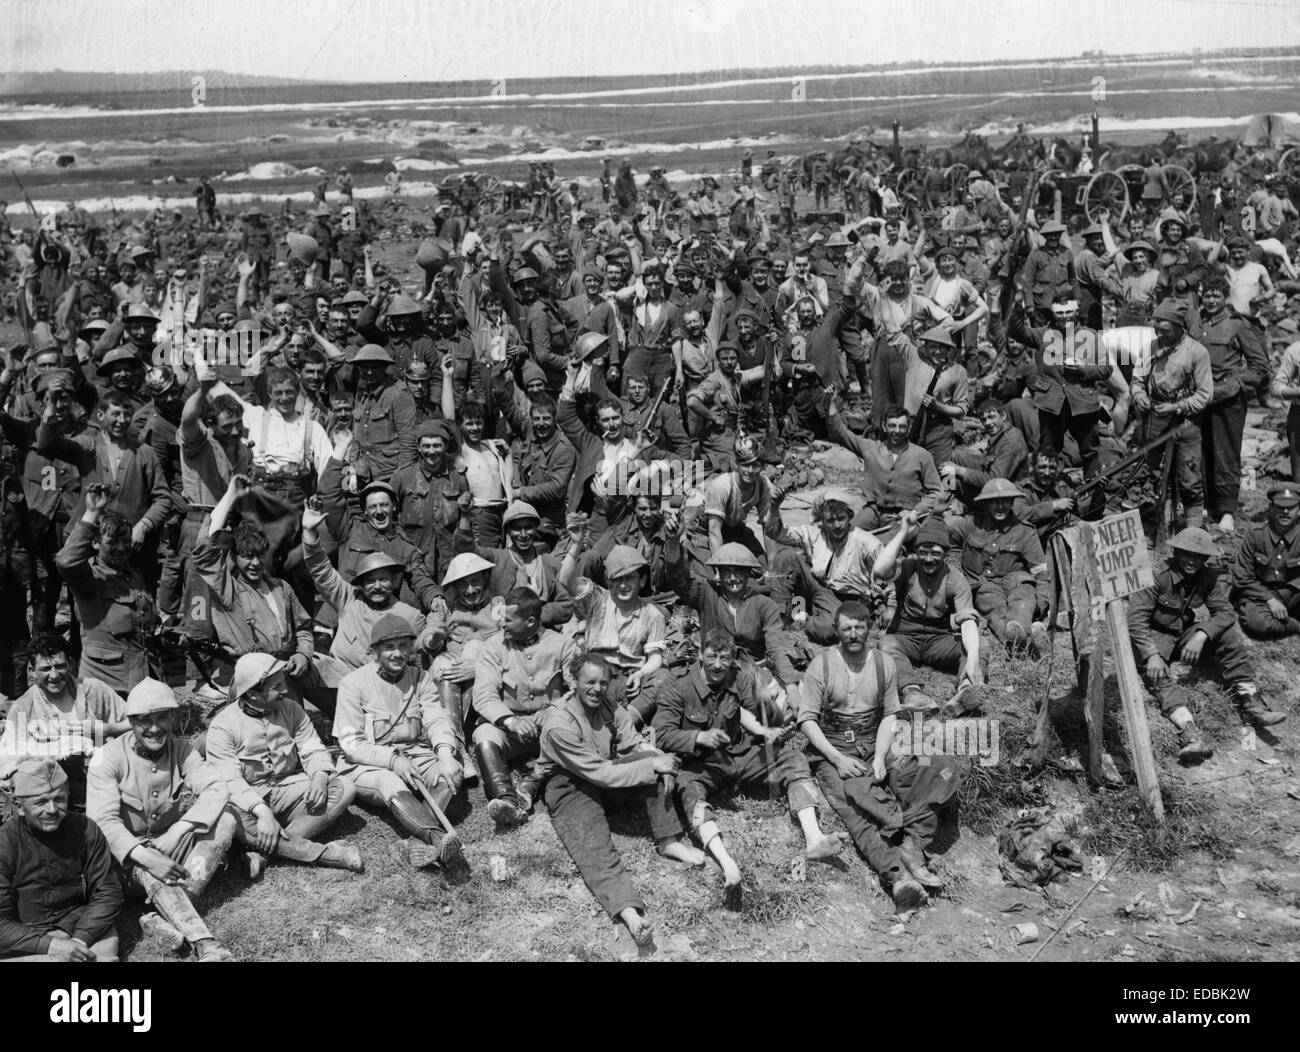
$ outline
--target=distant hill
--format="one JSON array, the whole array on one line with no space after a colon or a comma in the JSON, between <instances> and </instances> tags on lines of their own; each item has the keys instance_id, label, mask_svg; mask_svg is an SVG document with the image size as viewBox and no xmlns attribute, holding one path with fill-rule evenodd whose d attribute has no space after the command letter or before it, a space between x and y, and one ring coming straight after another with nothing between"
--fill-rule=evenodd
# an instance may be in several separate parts
<instances>
[{"instance_id":1,"label":"distant hill","mask_svg":"<svg viewBox=\"0 0 1300 1052\"><path fill-rule=\"evenodd\" d=\"M322 83L317 81L239 74L216 70L119 73L75 72L56 70L45 72L26 72L0 73L0 96L108 96L170 91L191 92L193 76L200 75L206 78L208 90L239 90Z\"/></svg>"}]
</instances>

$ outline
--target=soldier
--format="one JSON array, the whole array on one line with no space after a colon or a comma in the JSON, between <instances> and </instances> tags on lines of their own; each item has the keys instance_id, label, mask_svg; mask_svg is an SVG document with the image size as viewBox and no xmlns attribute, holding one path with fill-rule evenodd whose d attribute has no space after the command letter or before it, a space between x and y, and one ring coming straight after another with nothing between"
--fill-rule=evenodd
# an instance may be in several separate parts
<instances>
[{"instance_id":1,"label":"soldier","mask_svg":"<svg viewBox=\"0 0 1300 1052\"><path fill-rule=\"evenodd\" d=\"M865 606L850 601L835 611L834 622L839 644L814 657L804 678L798 725L809 741L812 770L829 803L843 821L859 853L865 858L900 911L926 904L926 888L941 888L944 882L927 868L926 852L938 828L938 809L957 794L961 779L951 760L931 756L928 766L921 766L914 755L893 756L899 701L896 669L891 658L866 646L871 618Z\"/></svg>"},{"instance_id":2,"label":"soldier","mask_svg":"<svg viewBox=\"0 0 1300 1052\"><path fill-rule=\"evenodd\" d=\"M826 426L831 437L861 457L864 471L863 486L866 497L865 506L853 525L866 530L891 525L904 509L913 509L920 518L928 516L941 500L940 480L932 455L925 449L909 440L913 417L900 405L885 407L882 414L884 441L857 436L845 425L835 398L827 399L825 412Z\"/></svg>"},{"instance_id":3,"label":"soldier","mask_svg":"<svg viewBox=\"0 0 1300 1052\"><path fill-rule=\"evenodd\" d=\"M1195 723L1184 688L1172 679L1168 663L1176 658L1192 666L1210 658L1220 670L1244 717L1262 729L1283 721L1286 714L1274 710L1259 693L1252 677L1253 664L1230 600L1226 575L1207 563L1217 553L1210 535L1200 528L1187 527L1170 539L1171 554L1167 567L1157 573L1154 585L1129 598L1128 625L1136 658L1145 662L1144 677L1161 704L1161 711L1179 731L1179 760L1195 763L1211 755ZM1208 619L1197 621L1197 613L1204 608Z\"/></svg>"},{"instance_id":4,"label":"soldier","mask_svg":"<svg viewBox=\"0 0 1300 1052\"><path fill-rule=\"evenodd\" d=\"M396 470L414 463L416 456L416 416L414 400L408 392L397 387L387 374L395 361L383 347L368 343L358 351L351 363L358 377L358 389L352 412L352 421L356 444L356 476L363 484L372 480L388 480Z\"/></svg>"},{"instance_id":5,"label":"soldier","mask_svg":"<svg viewBox=\"0 0 1300 1052\"><path fill-rule=\"evenodd\" d=\"M1066 227L1058 221L1049 221L1040 228L1043 245L1031 250L1018 276L1018 283L1038 325L1049 325L1052 320L1052 307L1063 295L1072 301L1075 297L1073 262L1070 247L1062 242L1062 237L1066 232Z\"/></svg>"},{"instance_id":6,"label":"soldier","mask_svg":"<svg viewBox=\"0 0 1300 1052\"><path fill-rule=\"evenodd\" d=\"M1026 495L1016 507L1016 515L1019 520L1033 526L1039 532L1040 540L1044 540L1060 517L1081 510L1075 495L1075 488L1062 474L1061 456L1053 447L1044 444L1030 458L1029 470L1017 480L1017 484ZM1098 495L1104 504L1104 490L1098 489ZM1095 508L1096 500L1090 504Z\"/></svg>"},{"instance_id":7,"label":"soldier","mask_svg":"<svg viewBox=\"0 0 1300 1052\"><path fill-rule=\"evenodd\" d=\"M115 926L123 901L122 888L107 841L95 823L83 815L69 813L67 776L53 759L33 758L21 761L12 779L12 792L21 814L0 825L0 961L117 962L118 942Z\"/></svg>"},{"instance_id":8,"label":"soldier","mask_svg":"<svg viewBox=\"0 0 1300 1052\"><path fill-rule=\"evenodd\" d=\"M779 513L785 493L777 490L765 528L766 537L788 547L776 552L771 562L772 598L785 610L794 594L804 598L808 617L803 629L814 642L829 643L835 641L834 612L840 603L851 599L874 607L876 587L872 579L873 567L883 545L876 535L853 525L860 512L860 499L845 489L831 486L814 498L810 524L786 529Z\"/></svg>"},{"instance_id":9,"label":"soldier","mask_svg":"<svg viewBox=\"0 0 1300 1052\"><path fill-rule=\"evenodd\" d=\"M406 364L402 377L402 384L414 401L416 414L415 422L417 427L432 419L441 419L440 394L438 400L430 399L430 385L431 373L428 365L421 360L413 359Z\"/></svg>"},{"instance_id":10,"label":"soldier","mask_svg":"<svg viewBox=\"0 0 1300 1052\"><path fill-rule=\"evenodd\" d=\"M486 641L479 652L478 669L473 688L473 707L480 720L472 733L477 763L488 802L488 810L499 830L523 823L545 782L545 764L540 761L539 742L545 708L561 699L567 690L564 672L578 652L571 638L543 626L543 598L527 586L516 586L505 593L503 633ZM528 771L516 786L512 783L509 761L528 757Z\"/></svg>"},{"instance_id":11,"label":"soldier","mask_svg":"<svg viewBox=\"0 0 1300 1052\"><path fill-rule=\"evenodd\" d=\"M123 696L138 682L150 675L154 660L150 647L156 616L154 597L138 570L131 566L133 534L130 523L117 512L107 510L111 498L104 483L89 484L83 495L84 511L56 558L56 564L73 596L81 629L81 676L95 676Z\"/></svg>"},{"instance_id":12,"label":"soldier","mask_svg":"<svg viewBox=\"0 0 1300 1052\"><path fill-rule=\"evenodd\" d=\"M452 386L455 393L455 404L459 405L469 400L483 403L488 392L485 375L470 334L458 326L455 308L448 301L438 300L434 306L433 346L436 353L433 360L429 362L430 380L428 399L430 406L443 406L443 380L448 360L452 362Z\"/></svg>"},{"instance_id":13,"label":"soldier","mask_svg":"<svg viewBox=\"0 0 1300 1052\"><path fill-rule=\"evenodd\" d=\"M1229 282L1222 276L1214 273L1201 284L1202 343L1209 355L1214 390L1200 423L1208 477L1207 505L1211 519L1218 518L1218 530L1227 533L1235 532L1235 515L1239 508L1242 440L1244 432L1247 400L1251 391L1263 388L1269 377L1268 356L1260 333L1254 323L1228 307Z\"/></svg>"},{"instance_id":14,"label":"soldier","mask_svg":"<svg viewBox=\"0 0 1300 1052\"><path fill-rule=\"evenodd\" d=\"M1201 415L1212 399L1214 388L1210 357L1205 347L1187 335L1183 307L1165 301L1152 313L1157 336L1151 343L1149 359L1135 367L1133 382L1133 405L1142 415L1139 434L1145 444L1191 420L1194 426L1185 428L1176 439L1177 481L1184 510L1183 522L1188 526L1200 528L1204 512L1204 483L1201 467L1202 440ZM1156 448L1148 456L1148 465L1158 478L1164 449Z\"/></svg>"},{"instance_id":15,"label":"soldier","mask_svg":"<svg viewBox=\"0 0 1300 1052\"><path fill-rule=\"evenodd\" d=\"M925 712L939 710L940 718L957 719L965 715L971 688L985 682L987 659L981 648L979 624L971 590L963 575L947 565L951 543L946 526L936 521L927 522L916 535L912 554L900 559L902 544L916 522L917 515L904 511L904 527L883 549L872 570L877 579L895 585L894 613L881 644L881 651L894 660L903 708ZM942 707L925 693L913 671L913 662L958 674L957 691Z\"/></svg>"},{"instance_id":16,"label":"soldier","mask_svg":"<svg viewBox=\"0 0 1300 1052\"><path fill-rule=\"evenodd\" d=\"M805 858L824 861L839 855L843 846L838 836L824 834L818 822L818 795L806 758L784 743L794 728L769 727L759 718L762 703L752 672L735 664L736 643L723 629L703 630L700 659L666 683L654 721L655 741L667 752L683 756L676 783L680 802L698 839L722 869L724 881L723 897L727 910L741 909L741 871L724 843L708 799L710 791L759 787L784 788L791 816L799 822L805 839Z\"/></svg>"},{"instance_id":17,"label":"soldier","mask_svg":"<svg viewBox=\"0 0 1300 1052\"><path fill-rule=\"evenodd\" d=\"M403 848L412 866L450 866L463 856L458 834L445 832L431 805L416 795L430 797L443 813L461 787L463 775L450 720L440 701L435 680L422 672L414 655L415 628L398 614L386 614L376 622L369 637L374 659L343 677L339 684L333 731L343 752L337 763L338 775L355 785L358 797L370 806L386 807L411 835Z\"/></svg>"},{"instance_id":18,"label":"soldier","mask_svg":"<svg viewBox=\"0 0 1300 1052\"><path fill-rule=\"evenodd\" d=\"M248 288L253 303L258 303L270 290L270 275L275 257L275 244L273 231L265 226L265 213L257 206L246 211L243 217L245 222L239 245L240 251L253 266L248 282Z\"/></svg>"},{"instance_id":19,"label":"soldier","mask_svg":"<svg viewBox=\"0 0 1300 1052\"><path fill-rule=\"evenodd\" d=\"M563 532L569 489L576 465L576 450L557 427L557 403L544 389L535 398L519 391L504 364L500 363L493 370L494 402L500 405L504 416L512 429L522 440L519 455L515 458L517 489L517 498L534 506L541 519L541 529L552 544Z\"/></svg>"},{"instance_id":20,"label":"soldier","mask_svg":"<svg viewBox=\"0 0 1300 1052\"><path fill-rule=\"evenodd\" d=\"M417 463L398 470L391 478L397 521L403 536L423 553L425 564L435 580L440 579L453 555L453 532L461 522L462 510L457 501L469 492L464 470L455 467L453 454L457 446L454 428L450 422L441 419L427 422L416 431Z\"/></svg>"},{"instance_id":21,"label":"soldier","mask_svg":"<svg viewBox=\"0 0 1300 1052\"><path fill-rule=\"evenodd\" d=\"M600 655L584 654L575 661L575 689L546 710L540 742L541 755L559 769L546 785L545 798L555 830L592 893L614 921L623 923L640 950L653 950L653 935L644 900L637 894L609 833L608 806L620 795L634 794L645 806L661 853L692 865L703 865L704 853L680 841L682 829L675 813L666 806L653 790L660 776L675 774L681 760L649 745L635 728L628 713L615 704L610 695L611 672Z\"/></svg>"},{"instance_id":22,"label":"soldier","mask_svg":"<svg viewBox=\"0 0 1300 1052\"><path fill-rule=\"evenodd\" d=\"M270 855L359 873L365 870L356 846L315 843L312 838L323 833L345 812L357 793L351 781L335 776L331 759L303 709L291 698L285 678L286 663L262 652L242 655L236 664L230 692L232 703L219 711L208 729L207 759L227 785L238 825L237 836L249 849L249 876L256 880Z\"/></svg>"},{"instance_id":23,"label":"soldier","mask_svg":"<svg viewBox=\"0 0 1300 1052\"><path fill-rule=\"evenodd\" d=\"M548 627L559 627L571 618L572 608L567 596L558 588L559 557L544 551L538 543L538 531L541 521L536 509L525 501L513 501L506 510L502 520L506 547L477 544L476 553L495 564L490 579L491 595L503 596L517 587L527 587L540 597L545 605L541 614L542 624Z\"/></svg>"},{"instance_id":24,"label":"soldier","mask_svg":"<svg viewBox=\"0 0 1300 1052\"><path fill-rule=\"evenodd\" d=\"M232 955L215 937L199 915L192 900L202 894L223 863L237 829L234 815L226 809L229 789L190 741L174 734L174 722L179 703L170 687L148 678L135 686L128 696L125 711L132 732L112 740L99 751L89 769L88 816L99 826L117 863L122 867L125 890L146 896L157 913L141 917L142 929L167 932L178 946L182 939L193 946L197 961L229 961ZM186 789L197 799L181 814L181 796Z\"/></svg>"},{"instance_id":25,"label":"soldier","mask_svg":"<svg viewBox=\"0 0 1300 1052\"><path fill-rule=\"evenodd\" d=\"M1248 634L1262 638L1277 638L1300 633L1300 533L1295 527L1300 518L1300 487L1292 483L1271 488L1268 492L1269 505L1267 522L1248 531L1243 539L1234 565L1233 584L1242 625Z\"/></svg>"},{"instance_id":26,"label":"soldier","mask_svg":"<svg viewBox=\"0 0 1300 1052\"><path fill-rule=\"evenodd\" d=\"M972 590L976 609L985 616L995 637L1008 644L1021 643L1028 637L1034 650L1043 655L1049 646L1045 625L1034 616L1038 608L1047 608L1049 582L1047 560L1035 529L1017 518L1014 510L1015 502L1026 494L1007 479L993 479L985 485L974 500L974 513L956 521L951 531L955 538L963 541L961 564Z\"/></svg>"},{"instance_id":27,"label":"soldier","mask_svg":"<svg viewBox=\"0 0 1300 1052\"><path fill-rule=\"evenodd\" d=\"M772 485L762 472L759 443L755 436L743 435L736 440L734 469L709 477L700 488L702 506L687 535L687 546L695 562L704 563L725 544L739 544L749 550L758 561L766 562L766 552L763 543L747 523L751 512L756 514L760 530L771 514Z\"/></svg>"}]
</instances>

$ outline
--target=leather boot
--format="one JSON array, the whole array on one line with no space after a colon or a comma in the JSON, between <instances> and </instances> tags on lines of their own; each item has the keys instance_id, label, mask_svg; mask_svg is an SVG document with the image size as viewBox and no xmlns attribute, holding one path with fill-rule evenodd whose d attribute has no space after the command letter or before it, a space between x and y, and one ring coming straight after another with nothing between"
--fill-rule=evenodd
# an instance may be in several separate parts
<instances>
[{"instance_id":1,"label":"leather boot","mask_svg":"<svg viewBox=\"0 0 1300 1052\"><path fill-rule=\"evenodd\" d=\"M361 858L359 851L355 846L332 843L324 845L325 849L316 860L316 864L323 867L344 869L356 873L364 873L364 864Z\"/></svg>"},{"instance_id":2,"label":"leather boot","mask_svg":"<svg viewBox=\"0 0 1300 1052\"><path fill-rule=\"evenodd\" d=\"M464 689L461 684L444 680L439 683L439 696L443 707L447 712L453 725L457 750L463 759L463 784L467 787L473 787L479 780L480 776L470 750L466 747L465 728L465 706Z\"/></svg>"},{"instance_id":3,"label":"leather boot","mask_svg":"<svg viewBox=\"0 0 1300 1052\"><path fill-rule=\"evenodd\" d=\"M1261 698L1253 684L1242 683L1238 685L1234 692L1243 715L1260 729L1272 726L1285 720L1287 714L1272 709L1265 700Z\"/></svg>"},{"instance_id":4,"label":"leather boot","mask_svg":"<svg viewBox=\"0 0 1300 1052\"><path fill-rule=\"evenodd\" d=\"M408 863L417 868L432 865L446 866L463 857L460 842L456 834L446 834L429 806L408 790L392 797L388 804L390 811L413 837L405 843L404 850ZM433 794L439 805L445 809L444 794L449 800L450 796L444 784L439 784L439 790Z\"/></svg>"},{"instance_id":5,"label":"leather boot","mask_svg":"<svg viewBox=\"0 0 1300 1052\"><path fill-rule=\"evenodd\" d=\"M499 746L487 743L476 746L475 750L485 795L488 801L488 811L499 830L513 827L522 823L526 817L515 792L507 762Z\"/></svg>"},{"instance_id":6,"label":"leather boot","mask_svg":"<svg viewBox=\"0 0 1300 1052\"><path fill-rule=\"evenodd\" d=\"M528 765L527 772L518 782L516 788L516 794L519 800L520 810L526 814L533 812L536 801L540 799L547 780L546 774L539 769L541 761L533 761Z\"/></svg>"},{"instance_id":7,"label":"leather boot","mask_svg":"<svg viewBox=\"0 0 1300 1052\"><path fill-rule=\"evenodd\" d=\"M939 889L944 886L944 881L928 869L923 851L913 838L905 835L901 848L901 855L903 864L908 873L927 890Z\"/></svg>"}]
</instances>

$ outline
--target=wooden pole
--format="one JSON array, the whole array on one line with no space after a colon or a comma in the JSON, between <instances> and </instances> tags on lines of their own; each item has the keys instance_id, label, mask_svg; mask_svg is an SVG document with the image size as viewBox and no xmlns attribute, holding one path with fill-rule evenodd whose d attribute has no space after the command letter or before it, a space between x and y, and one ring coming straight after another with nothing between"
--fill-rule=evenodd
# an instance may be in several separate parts
<instances>
[{"instance_id":1,"label":"wooden pole","mask_svg":"<svg viewBox=\"0 0 1300 1052\"><path fill-rule=\"evenodd\" d=\"M899 120L895 118L892 123L892 157L895 165L899 164L901 159L900 129L901 127Z\"/></svg>"},{"instance_id":2,"label":"wooden pole","mask_svg":"<svg viewBox=\"0 0 1300 1052\"><path fill-rule=\"evenodd\" d=\"M1094 108L1091 120L1091 147L1093 154L1094 165L1100 157L1099 114L1098 110Z\"/></svg>"},{"instance_id":3,"label":"wooden pole","mask_svg":"<svg viewBox=\"0 0 1300 1052\"><path fill-rule=\"evenodd\" d=\"M1127 626L1127 603L1122 599L1109 601L1106 605L1106 615L1110 631L1117 678L1129 742L1130 756L1137 778L1140 793L1159 822L1164 821L1164 812L1146 715L1144 692L1135 661Z\"/></svg>"}]
</instances>

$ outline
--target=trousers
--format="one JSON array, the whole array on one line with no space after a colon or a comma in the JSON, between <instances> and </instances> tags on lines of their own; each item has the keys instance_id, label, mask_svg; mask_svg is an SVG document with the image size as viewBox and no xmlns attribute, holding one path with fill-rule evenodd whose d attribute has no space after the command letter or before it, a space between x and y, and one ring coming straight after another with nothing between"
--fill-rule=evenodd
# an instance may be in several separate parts
<instances>
[{"instance_id":1,"label":"trousers","mask_svg":"<svg viewBox=\"0 0 1300 1052\"><path fill-rule=\"evenodd\" d=\"M817 643L830 644L835 642L834 614L843 601L832 590L815 578L809 565L800 552L786 546L776 552L771 559L771 597L783 610L788 609L793 596L804 598L808 617L804 627L808 637Z\"/></svg>"},{"instance_id":2,"label":"trousers","mask_svg":"<svg viewBox=\"0 0 1300 1052\"><path fill-rule=\"evenodd\" d=\"M264 799L284 831L275 852L277 856L300 861L315 861L325 850L325 846L311 841L323 832L343 814L355 799L356 789L352 782L333 775L329 777L326 803L319 813L309 812L305 798L311 782L305 774L298 774L272 787ZM257 820L251 812L238 808L235 812L238 823L237 835L241 843L248 845L255 843Z\"/></svg>"},{"instance_id":3,"label":"trousers","mask_svg":"<svg viewBox=\"0 0 1300 1052\"><path fill-rule=\"evenodd\" d=\"M768 784L779 786L786 794L791 814L817 805L817 796L808 762L802 754L792 749L773 746L766 748L756 741L742 753L733 753L723 750L715 750L703 759L685 759L677 775L677 784L683 808L695 831L714 817L708 798L709 792L727 787L755 788Z\"/></svg>"},{"instance_id":4,"label":"trousers","mask_svg":"<svg viewBox=\"0 0 1300 1052\"><path fill-rule=\"evenodd\" d=\"M909 622L900 622L897 627L883 638L880 649L894 660L896 668L898 689L920 682L914 671L914 664L923 664L941 671L955 673L963 666L966 655L961 639L950 631ZM987 674L987 657L981 652L980 666Z\"/></svg>"},{"instance_id":5,"label":"trousers","mask_svg":"<svg viewBox=\"0 0 1300 1052\"><path fill-rule=\"evenodd\" d=\"M1244 391L1234 397L1208 407L1201 417L1201 442L1205 463L1205 477L1208 481L1206 500L1211 515L1220 518L1225 515L1235 515L1239 509L1241 474L1241 455L1246 415L1246 395Z\"/></svg>"},{"instance_id":6,"label":"trousers","mask_svg":"<svg viewBox=\"0 0 1300 1052\"><path fill-rule=\"evenodd\" d=\"M1203 648L1199 665L1219 668L1226 686L1233 687L1239 684L1253 682L1253 663L1247 651L1245 638L1238 625L1233 625L1216 640L1206 642ZM1168 716L1175 710L1190 704L1185 688L1168 676L1157 684L1152 684L1143 665L1141 674L1160 705L1162 714ZM1163 632L1152 626L1151 639L1163 659L1168 662L1190 635L1199 629L1195 626L1180 634Z\"/></svg>"},{"instance_id":7,"label":"trousers","mask_svg":"<svg viewBox=\"0 0 1300 1052\"><path fill-rule=\"evenodd\" d=\"M556 832L592 893L612 919L629 907L644 911L645 903L635 890L632 881L612 840L607 813L608 806L636 801L645 807L656 841L680 835L683 830L675 812L668 807L662 794L650 785L626 790L606 790L562 770L551 778L545 790L545 800Z\"/></svg>"},{"instance_id":8,"label":"trousers","mask_svg":"<svg viewBox=\"0 0 1300 1052\"><path fill-rule=\"evenodd\" d=\"M998 581L981 578L973 587L973 597L976 610L987 618L991 630L999 640L1005 640L1007 621L1017 621L1026 629L1030 627L1037 603L1037 595L1034 583L1023 583L1007 588Z\"/></svg>"},{"instance_id":9,"label":"trousers","mask_svg":"<svg viewBox=\"0 0 1300 1052\"><path fill-rule=\"evenodd\" d=\"M1278 620L1269 609L1267 603L1251 599L1242 599L1238 606L1240 621L1247 634L1261 638L1279 638L1292 634L1300 627L1293 623L1300 619L1300 590L1287 585L1280 585L1273 588L1272 593L1287 609L1288 619Z\"/></svg>"}]
</instances>

